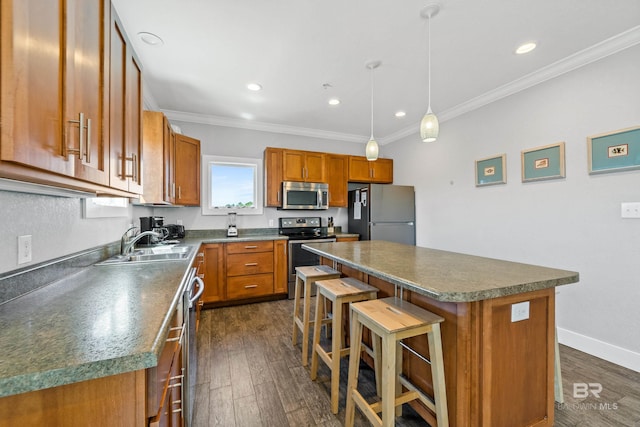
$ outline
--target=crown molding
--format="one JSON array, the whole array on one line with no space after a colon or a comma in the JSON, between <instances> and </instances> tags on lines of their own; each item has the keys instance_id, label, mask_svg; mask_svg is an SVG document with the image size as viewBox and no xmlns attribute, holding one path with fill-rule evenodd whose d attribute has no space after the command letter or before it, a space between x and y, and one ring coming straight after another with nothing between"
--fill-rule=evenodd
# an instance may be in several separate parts
<instances>
[{"instance_id":1,"label":"crown molding","mask_svg":"<svg viewBox=\"0 0 640 427\"><path fill-rule=\"evenodd\" d=\"M146 79L143 78L142 83L143 105L148 110L157 111L159 108L158 104L150 89Z\"/></svg>"},{"instance_id":2,"label":"crown molding","mask_svg":"<svg viewBox=\"0 0 640 427\"><path fill-rule=\"evenodd\" d=\"M437 118L442 123L549 80L631 47L640 43L640 25L628 30L513 81L439 113ZM278 133L366 144L368 136L350 134L252 121L194 113L190 113L168 110L162 110L170 119L179 121ZM419 122L377 140L381 146L418 133ZM149 105L158 110L155 100L148 90L144 90L145 105ZM147 86L143 83L143 88Z\"/></svg>"},{"instance_id":3,"label":"crown molding","mask_svg":"<svg viewBox=\"0 0 640 427\"><path fill-rule=\"evenodd\" d=\"M631 47L640 43L640 25L626 31L567 57L513 81L453 107L438 114L438 121L442 123L477 109L511 95L517 93L584 66ZM379 139L381 145L387 144L418 133L419 127L419 122L414 125Z\"/></svg>"},{"instance_id":4,"label":"crown molding","mask_svg":"<svg viewBox=\"0 0 640 427\"><path fill-rule=\"evenodd\" d=\"M209 115L166 110L162 110L168 119L186 122L254 130L275 133L285 134L350 142L366 142L369 138L365 136L335 132L306 128L267 123Z\"/></svg>"}]
</instances>

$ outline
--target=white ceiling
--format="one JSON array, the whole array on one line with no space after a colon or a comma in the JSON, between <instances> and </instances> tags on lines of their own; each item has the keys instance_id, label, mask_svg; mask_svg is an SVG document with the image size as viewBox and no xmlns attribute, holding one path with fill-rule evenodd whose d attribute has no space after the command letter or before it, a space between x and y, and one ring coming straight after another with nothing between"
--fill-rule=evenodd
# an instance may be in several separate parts
<instances>
[{"instance_id":1,"label":"white ceiling","mask_svg":"<svg viewBox=\"0 0 640 427\"><path fill-rule=\"evenodd\" d=\"M419 13L431 0L112 0L144 68L146 101L153 108L165 111L169 118L366 143L370 132L370 72L364 64L373 59L383 63L375 72L374 136L381 144L415 133L427 106L427 22ZM432 55L432 108L442 122L470 110L640 42L640 0L442 0L440 13L431 21ZM165 40L161 48L143 44L137 34L144 31L153 33ZM537 50L519 57L513 52L522 41L537 41ZM264 88L259 93L246 90L247 82L259 82ZM327 102L330 97L339 97L341 104L332 108ZM397 110L407 111L404 118L393 117Z\"/></svg>"}]
</instances>

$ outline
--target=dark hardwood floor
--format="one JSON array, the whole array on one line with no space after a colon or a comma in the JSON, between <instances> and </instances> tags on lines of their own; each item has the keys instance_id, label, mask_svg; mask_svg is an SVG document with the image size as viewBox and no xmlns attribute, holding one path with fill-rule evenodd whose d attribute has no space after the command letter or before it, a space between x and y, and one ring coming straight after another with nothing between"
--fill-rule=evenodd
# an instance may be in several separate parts
<instances>
[{"instance_id":1,"label":"dark hardwood floor","mask_svg":"<svg viewBox=\"0 0 640 427\"><path fill-rule=\"evenodd\" d=\"M317 381L310 381L309 368L302 366L300 346L292 347L291 340L293 302L287 300L204 310L198 335L198 380L194 413L194 427L269 426L342 426L344 419L344 395L346 388L347 359L343 359L342 366L340 411L336 417L331 413L329 395L329 370L321 362ZM572 426L640 426L640 374L561 345L561 355L565 401L563 405L556 404L555 425L563 427ZM588 398L573 398L574 383L602 383L602 391L597 399L590 391ZM397 419L396 426L428 426L408 405L403 406L403 417ZM372 370L362 367L360 375L360 389L366 397L376 395ZM356 409L356 426L370 425ZM583 393L578 385L578 396Z\"/></svg>"}]
</instances>

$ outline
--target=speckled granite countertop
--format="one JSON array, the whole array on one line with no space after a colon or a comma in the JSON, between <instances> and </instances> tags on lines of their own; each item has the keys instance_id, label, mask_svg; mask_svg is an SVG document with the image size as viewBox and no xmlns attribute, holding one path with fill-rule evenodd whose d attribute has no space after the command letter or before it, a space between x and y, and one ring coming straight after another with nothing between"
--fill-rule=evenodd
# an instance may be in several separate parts
<instances>
[{"instance_id":1,"label":"speckled granite countertop","mask_svg":"<svg viewBox=\"0 0 640 427\"><path fill-rule=\"evenodd\" d=\"M73 274L0 304L0 397L143 369L155 366L168 334L170 319L181 298L189 268L196 254L196 249L188 260L116 265L90 265L74 270ZM277 235L246 235L236 238L209 236L190 236L181 243L198 246L202 243L287 239Z\"/></svg>"},{"instance_id":2,"label":"speckled granite countertop","mask_svg":"<svg viewBox=\"0 0 640 427\"><path fill-rule=\"evenodd\" d=\"M439 301L460 302L478 301L574 283L579 280L579 274L575 272L438 250L383 241L346 242L314 244L310 243L302 246L310 251L396 285Z\"/></svg>"}]
</instances>

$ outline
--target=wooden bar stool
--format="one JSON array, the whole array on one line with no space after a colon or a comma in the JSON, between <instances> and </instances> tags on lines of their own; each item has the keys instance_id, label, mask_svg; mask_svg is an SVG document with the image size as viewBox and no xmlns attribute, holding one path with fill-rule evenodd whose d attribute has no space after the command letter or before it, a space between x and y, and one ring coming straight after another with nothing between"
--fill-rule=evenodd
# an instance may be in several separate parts
<instances>
[{"instance_id":1,"label":"wooden bar stool","mask_svg":"<svg viewBox=\"0 0 640 427\"><path fill-rule=\"evenodd\" d=\"M298 333L299 329L302 333L302 365L307 367L308 363L309 332L311 323L310 319L311 293L311 285L317 281L338 278L341 276L340 272L326 265L319 265L315 266L308 266L296 267L296 278L294 300L292 341L294 346L297 345ZM303 300L303 310L302 317L299 316L301 296Z\"/></svg>"},{"instance_id":2,"label":"wooden bar stool","mask_svg":"<svg viewBox=\"0 0 640 427\"><path fill-rule=\"evenodd\" d=\"M340 359L349 354L349 348L344 346L344 339L342 325L343 306L348 303L375 299L377 295L378 289L353 278L346 278L316 281L317 293L312 350L311 379L315 380L317 376L318 364L318 355L327 365L331 371L331 409L334 414L338 413L340 367ZM326 352L320 344L320 327L326 320L332 324L332 339L331 352ZM332 301L332 318L326 318L326 301Z\"/></svg>"},{"instance_id":3,"label":"wooden bar stool","mask_svg":"<svg viewBox=\"0 0 640 427\"><path fill-rule=\"evenodd\" d=\"M401 414L401 405L417 398L436 414L438 427L448 427L448 419L440 325L444 321L442 317L395 297L351 303L352 325L350 358L349 363L345 425L350 427L354 425L355 403L374 426L390 427L394 425L397 407L397 415ZM381 402L369 405L357 389L360 354L363 325L372 330L372 339L376 339L373 334L377 335L382 340L381 353ZM427 333L434 394L433 400L424 394L402 375L402 347L399 340ZM409 390L401 395L401 385ZM377 416L381 411L382 417Z\"/></svg>"}]
</instances>

